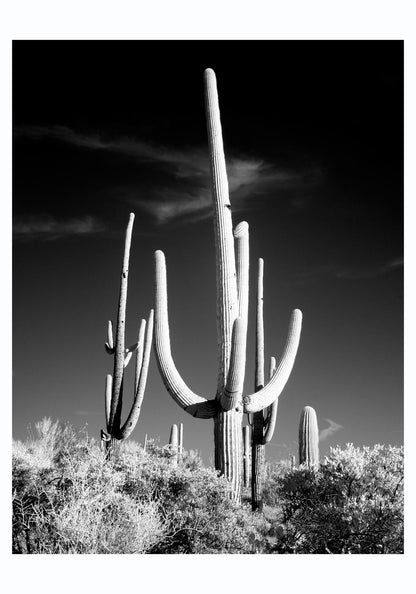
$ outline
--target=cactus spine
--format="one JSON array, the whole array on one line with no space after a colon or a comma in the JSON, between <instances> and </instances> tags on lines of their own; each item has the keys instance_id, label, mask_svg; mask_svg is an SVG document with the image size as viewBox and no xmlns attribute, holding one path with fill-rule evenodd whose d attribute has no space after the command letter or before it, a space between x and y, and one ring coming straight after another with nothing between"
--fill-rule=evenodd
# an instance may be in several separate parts
<instances>
[{"instance_id":1,"label":"cactus spine","mask_svg":"<svg viewBox=\"0 0 416 594\"><path fill-rule=\"evenodd\" d=\"M144 395L146 385L151 349L153 330L153 308L150 312L148 322L143 319L140 325L138 340L133 346L125 348L125 329L130 247L134 218L134 214L130 213L129 219L126 231L122 269L121 273L115 342L113 336L112 322L108 321L108 341L105 345L106 352L114 357L114 372L106 376L105 393L105 406L106 432L101 431L101 438L105 442L108 456L117 441L126 439L132 432L138 420ZM133 403L125 423L121 424L124 371L128 364L134 352L136 352L136 358Z\"/></svg>"},{"instance_id":2,"label":"cactus spine","mask_svg":"<svg viewBox=\"0 0 416 594\"><path fill-rule=\"evenodd\" d=\"M255 394L242 397L245 368L248 303L248 224L244 222L239 224L233 232L220 118L216 80L213 70L207 69L204 74L205 88L205 98L214 216L214 224L216 256L218 357L218 373L216 396L212 399L198 396L188 388L176 368L171 353L168 320L166 266L164 254L160 251L155 252L156 272L155 295L155 352L161 376L170 395L186 411L196 418L214 418L215 466L232 484L232 498L240 501L243 470L243 449L242 430L243 412L252 413L262 410L272 404L286 383L294 363L300 336L302 314L299 310L293 310L291 318L288 337L283 356L278 368L267 385Z\"/></svg>"},{"instance_id":3,"label":"cactus spine","mask_svg":"<svg viewBox=\"0 0 416 594\"><path fill-rule=\"evenodd\" d=\"M299 464L307 464L309 468L313 468L319 465L319 445L318 447L319 435L316 411L311 406L305 406L301 414L299 429Z\"/></svg>"}]
</instances>

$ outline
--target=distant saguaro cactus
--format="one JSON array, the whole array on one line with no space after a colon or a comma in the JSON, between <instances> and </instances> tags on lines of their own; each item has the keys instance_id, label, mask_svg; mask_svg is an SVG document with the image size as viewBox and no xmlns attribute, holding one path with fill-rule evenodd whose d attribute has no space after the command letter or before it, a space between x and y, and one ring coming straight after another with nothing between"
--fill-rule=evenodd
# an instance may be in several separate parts
<instances>
[{"instance_id":1,"label":"distant saguaro cactus","mask_svg":"<svg viewBox=\"0 0 416 594\"><path fill-rule=\"evenodd\" d=\"M222 136L216 80L213 70L207 69L204 74L206 111L214 216L216 255L217 290L218 371L217 388L215 398L211 399L199 396L189 389L177 370L171 354L168 319L166 265L164 253L156 250L155 317L155 351L160 373L168 391L176 402L191 415L198 418L214 418L215 467L231 482L232 498L239 501L241 497L243 466L242 422L244 413L254 413L266 408L276 400L288 379L294 363L300 336L302 314L298 309L292 312L287 341L282 359L268 384L256 393L243 397L242 393L245 373L248 297L249 256L248 251L248 223L242 222L233 230Z\"/></svg>"},{"instance_id":2,"label":"distant saguaro cactus","mask_svg":"<svg viewBox=\"0 0 416 594\"><path fill-rule=\"evenodd\" d=\"M302 410L299 427L299 464L307 464L309 468L316 467L319 463L319 445L318 447L319 436L317 418L315 410L311 406L307 406Z\"/></svg>"},{"instance_id":3,"label":"distant saguaro cactus","mask_svg":"<svg viewBox=\"0 0 416 594\"><path fill-rule=\"evenodd\" d=\"M106 432L101 430L101 439L105 444L108 456L117 441L126 439L132 432L138 420L145 391L150 357L153 332L153 308L150 312L146 330L146 320L142 319L139 331L138 342L129 348L125 348L125 332L129 261L131 240L134 218L134 214L130 213L129 220L126 231L123 261L121 273L115 343L114 342L112 324L110 320L108 324L108 341L105 345L106 352L114 357L114 373L106 375L105 399ZM132 356L133 352L136 352L136 359L133 403L125 423L121 424L124 371Z\"/></svg>"},{"instance_id":4,"label":"distant saguaro cactus","mask_svg":"<svg viewBox=\"0 0 416 594\"><path fill-rule=\"evenodd\" d=\"M179 459L182 459L183 449L183 423L180 423L179 426L179 438L178 451L178 455Z\"/></svg>"},{"instance_id":5,"label":"distant saguaro cactus","mask_svg":"<svg viewBox=\"0 0 416 594\"><path fill-rule=\"evenodd\" d=\"M171 454L171 463L176 466L178 462L178 428L177 424L172 424L171 429L169 443Z\"/></svg>"}]
</instances>

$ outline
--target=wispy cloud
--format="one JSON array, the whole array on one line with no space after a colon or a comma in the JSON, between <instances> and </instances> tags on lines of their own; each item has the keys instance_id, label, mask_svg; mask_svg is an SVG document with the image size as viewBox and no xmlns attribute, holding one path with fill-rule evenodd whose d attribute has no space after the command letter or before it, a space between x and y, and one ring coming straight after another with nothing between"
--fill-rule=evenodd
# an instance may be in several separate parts
<instances>
[{"instance_id":1,"label":"wispy cloud","mask_svg":"<svg viewBox=\"0 0 416 594\"><path fill-rule=\"evenodd\" d=\"M29 240L38 239L50 241L70 236L85 236L101 232L105 229L104 225L93 217L87 216L86 217L63 220L57 220L52 217L31 217L15 221L13 228L13 235L15 240Z\"/></svg>"},{"instance_id":2,"label":"wispy cloud","mask_svg":"<svg viewBox=\"0 0 416 594\"><path fill-rule=\"evenodd\" d=\"M47 140L64 143L86 150L108 152L141 162L157 165L165 175L164 183L157 179L151 184L147 183L146 188L130 187L117 189L133 207L141 208L152 216L159 225L181 217L188 222L199 220L209 216L211 207L209 160L207 148L197 147L186 147L180 150L175 148L157 145L140 139L127 137L110 138L97 134L83 134L62 126L45 127L41 126L17 127L14 131L15 139ZM267 200L279 198L287 189L298 190L294 205L298 209L304 204L299 195L299 190L315 187L321 182L322 174L319 168L314 166L306 167L281 168L261 158L249 157L242 155L227 155L227 172L229 188L234 211L244 208L258 208ZM167 174L169 182L165 183Z\"/></svg>"},{"instance_id":3,"label":"wispy cloud","mask_svg":"<svg viewBox=\"0 0 416 594\"><path fill-rule=\"evenodd\" d=\"M310 266L305 270L298 272L294 280L301 283L319 280L326 278L335 278L341 280L353 280L377 278L403 269L403 257L398 257L387 261L383 263L375 264L373 266L367 265L358 265L346 267L335 264L325 264L318 266Z\"/></svg>"},{"instance_id":4,"label":"wispy cloud","mask_svg":"<svg viewBox=\"0 0 416 594\"><path fill-rule=\"evenodd\" d=\"M346 268L336 271L335 276L340 279L352 279L371 278L385 275L385 274L402 269L404 264L402 256L388 261L378 266L371 268Z\"/></svg>"},{"instance_id":5,"label":"wispy cloud","mask_svg":"<svg viewBox=\"0 0 416 594\"><path fill-rule=\"evenodd\" d=\"M335 422L330 419L324 419L329 423L329 427L326 428L320 431L319 437L319 441L321 442L328 438L338 431L343 428L343 426Z\"/></svg>"}]
</instances>

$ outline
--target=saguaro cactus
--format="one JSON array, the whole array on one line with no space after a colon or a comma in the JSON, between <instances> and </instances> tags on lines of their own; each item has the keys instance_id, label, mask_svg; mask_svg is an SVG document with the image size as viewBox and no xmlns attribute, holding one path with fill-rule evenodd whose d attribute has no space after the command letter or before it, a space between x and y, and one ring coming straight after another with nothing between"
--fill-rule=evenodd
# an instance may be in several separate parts
<instances>
[{"instance_id":1,"label":"saguaro cactus","mask_svg":"<svg viewBox=\"0 0 416 594\"><path fill-rule=\"evenodd\" d=\"M299 429L299 464L306 464L311 468L316 467L319 463L319 448L318 444L319 440L319 435L316 411L311 406L305 406L301 414Z\"/></svg>"},{"instance_id":2,"label":"saguaro cactus","mask_svg":"<svg viewBox=\"0 0 416 594\"><path fill-rule=\"evenodd\" d=\"M146 330L146 320L141 320L138 342L129 348L125 348L125 328L130 248L134 218L134 214L130 213L129 220L126 231L123 261L120 282L120 287L115 342L114 342L112 324L110 320L108 324L108 341L105 345L106 352L114 357L114 373L106 375L105 398L106 431L101 431L101 437L106 446L108 455L116 442L127 438L133 430L138 420L145 391L150 357L153 332L153 308L150 312ZM133 352L136 352L136 358L133 403L126 420L122 426L121 421L124 371L132 356Z\"/></svg>"},{"instance_id":3,"label":"saguaro cactus","mask_svg":"<svg viewBox=\"0 0 416 594\"><path fill-rule=\"evenodd\" d=\"M178 428L177 424L172 424L171 429L169 442L171 461L172 465L176 466L178 462Z\"/></svg>"},{"instance_id":4,"label":"saguaro cactus","mask_svg":"<svg viewBox=\"0 0 416 594\"><path fill-rule=\"evenodd\" d=\"M168 318L166 266L164 253L156 250L155 317L155 351L160 373L168 391L176 402L191 415L198 418L214 418L215 467L231 481L233 499L240 501L243 465L242 422L244 412L253 413L268 407L280 394L289 376L294 363L300 336L302 315L298 309L292 312L288 337L283 356L269 383L258 392L244 397L242 395L245 371L248 302L248 225L245 221L236 226L233 237L231 210L228 188L215 74L210 68L204 72L206 111L214 214L217 284L218 377L216 394L213 399L198 396L188 388L175 366L171 353Z\"/></svg>"},{"instance_id":5,"label":"saguaro cactus","mask_svg":"<svg viewBox=\"0 0 416 594\"><path fill-rule=\"evenodd\" d=\"M262 495L265 457L265 446L272 438L275 427L277 414L278 398L269 407L254 414L252 422L252 477L251 481L252 491L252 510L263 510L263 505ZM258 269L256 323L255 377L255 390L256 392L262 389L264 385L264 341L263 288L264 262L261 257L258 262ZM276 367L276 360L271 356L270 363L269 377L272 378Z\"/></svg>"},{"instance_id":6,"label":"saguaro cactus","mask_svg":"<svg viewBox=\"0 0 416 594\"><path fill-rule=\"evenodd\" d=\"M180 423L179 426L179 438L178 451L178 455L179 459L182 459L183 449L183 423Z\"/></svg>"}]
</instances>

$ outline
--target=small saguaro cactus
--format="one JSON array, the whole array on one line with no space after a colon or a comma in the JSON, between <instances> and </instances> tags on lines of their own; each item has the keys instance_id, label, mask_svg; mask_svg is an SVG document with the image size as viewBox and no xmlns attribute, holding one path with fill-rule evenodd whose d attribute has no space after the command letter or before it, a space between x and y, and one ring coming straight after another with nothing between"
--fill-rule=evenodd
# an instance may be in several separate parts
<instances>
[{"instance_id":1,"label":"small saguaro cactus","mask_svg":"<svg viewBox=\"0 0 416 594\"><path fill-rule=\"evenodd\" d=\"M179 437L178 452L178 456L180 460L182 459L183 449L183 423L180 423L179 426Z\"/></svg>"},{"instance_id":2,"label":"small saguaro cactus","mask_svg":"<svg viewBox=\"0 0 416 594\"><path fill-rule=\"evenodd\" d=\"M171 458L171 463L176 466L178 462L178 428L177 424L172 424L171 429L169 441L169 445Z\"/></svg>"},{"instance_id":3,"label":"small saguaro cactus","mask_svg":"<svg viewBox=\"0 0 416 594\"><path fill-rule=\"evenodd\" d=\"M108 321L108 341L105 345L106 352L114 357L114 373L106 375L105 399L106 432L101 430L101 439L105 444L108 457L117 441L126 439L132 432L138 420L145 391L150 357L153 332L153 308L150 312L147 324L145 319L141 320L138 341L131 347L125 348L125 328L130 248L134 218L134 214L130 213L129 220L126 231L123 261L121 273L115 341L113 335L112 322ZM133 403L126 420L122 426L121 421L124 372L134 352L136 352L136 358Z\"/></svg>"},{"instance_id":4,"label":"small saguaro cactus","mask_svg":"<svg viewBox=\"0 0 416 594\"><path fill-rule=\"evenodd\" d=\"M255 413L252 422L252 477L251 481L252 491L252 511L258 510L262 512L263 506L263 497L262 499L265 456L265 446L272 439L275 427L277 414L278 398L272 404L265 409ZM256 392L262 389L264 385L264 330L263 301L263 286L264 262L261 257L258 262L257 300L256 315L256 337L255 360L255 390ZM274 357L270 358L269 378L272 378L276 368L276 361Z\"/></svg>"},{"instance_id":5,"label":"small saguaro cactus","mask_svg":"<svg viewBox=\"0 0 416 594\"><path fill-rule=\"evenodd\" d=\"M302 411L300 419L299 430L299 464L307 464L310 469L319 465L319 448L318 444L319 440L317 417L315 410L311 406L306 406Z\"/></svg>"},{"instance_id":6,"label":"small saguaro cactus","mask_svg":"<svg viewBox=\"0 0 416 594\"><path fill-rule=\"evenodd\" d=\"M168 316L166 265L164 253L159 250L155 252L156 271L155 294L155 351L159 369L166 388L177 404L194 417L207 419L212 418L214 422L215 468L231 482L231 498L240 502L243 473L243 438L242 425L244 413L254 413L265 409L277 399L290 375L295 359L300 337L302 313L298 310L294 310L291 317L288 336L283 356L268 384L256 393L242 397L245 372L248 304L249 248L248 223L242 222L233 230L220 118L216 80L213 70L207 69L204 74L206 112L214 218L216 258L218 358L218 371L216 395L211 399L199 396L188 388L175 366L171 352Z\"/></svg>"}]
</instances>

